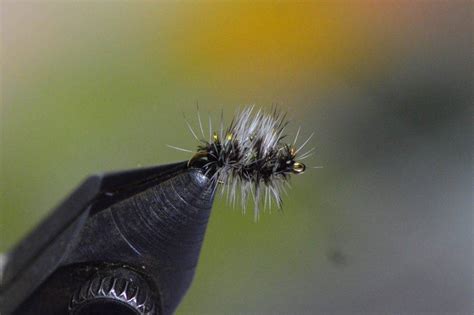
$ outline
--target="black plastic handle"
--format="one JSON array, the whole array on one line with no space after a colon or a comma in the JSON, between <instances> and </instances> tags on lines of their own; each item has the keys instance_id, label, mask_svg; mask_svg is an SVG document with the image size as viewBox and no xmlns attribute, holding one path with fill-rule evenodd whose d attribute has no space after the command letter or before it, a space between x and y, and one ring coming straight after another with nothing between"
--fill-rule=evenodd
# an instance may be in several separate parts
<instances>
[{"instance_id":1,"label":"black plastic handle","mask_svg":"<svg viewBox=\"0 0 474 315\"><path fill-rule=\"evenodd\" d=\"M8 254L0 293L2 314L81 314L103 310L105 305L111 310L123 309L123 314L172 314L191 283L198 260L213 201L215 188L199 169L188 168L186 162L90 177L73 193L34 231ZM107 285L101 290L102 294L80 294L88 285L93 291L98 287L90 287L90 283L96 283L101 278ZM136 287L142 295L133 296L133 290L120 292L125 282L131 287ZM124 301L124 296L132 300L146 297L148 302L136 301L130 304ZM110 287L114 283L121 286L116 288Z\"/></svg>"}]
</instances>

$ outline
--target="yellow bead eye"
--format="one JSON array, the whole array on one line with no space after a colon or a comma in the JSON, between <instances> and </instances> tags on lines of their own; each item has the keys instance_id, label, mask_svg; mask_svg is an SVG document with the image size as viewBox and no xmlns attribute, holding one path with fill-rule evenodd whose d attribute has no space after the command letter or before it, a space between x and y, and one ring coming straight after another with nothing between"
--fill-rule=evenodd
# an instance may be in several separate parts
<instances>
[{"instance_id":1,"label":"yellow bead eye","mask_svg":"<svg viewBox=\"0 0 474 315\"><path fill-rule=\"evenodd\" d=\"M220 140L219 139L218 136L216 132L214 132L212 138L213 142L216 143Z\"/></svg>"},{"instance_id":2,"label":"yellow bead eye","mask_svg":"<svg viewBox=\"0 0 474 315\"><path fill-rule=\"evenodd\" d=\"M227 141L231 141L233 138L233 134L231 133L227 133L226 138Z\"/></svg>"},{"instance_id":3,"label":"yellow bead eye","mask_svg":"<svg viewBox=\"0 0 474 315\"><path fill-rule=\"evenodd\" d=\"M306 167L303 163L295 162L292 169L293 173L297 174L301 174L305 171Z\"/></svg>"},{"instance_id":4,"label":"yellow bead eye","mask_svg":"<svg viewBox=\"0 0 474 315\"><path fill-rule=\"evenodd\" d=\"M296 149L293 147L291 147L290 150L290 154L293 159L296 155Z\"/></svg>"}]
</instances>

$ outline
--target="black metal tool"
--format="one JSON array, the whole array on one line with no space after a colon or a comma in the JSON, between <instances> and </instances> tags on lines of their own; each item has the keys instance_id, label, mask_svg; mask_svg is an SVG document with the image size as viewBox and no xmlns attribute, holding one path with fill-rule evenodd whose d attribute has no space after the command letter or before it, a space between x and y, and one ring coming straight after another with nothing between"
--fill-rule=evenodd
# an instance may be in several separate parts
<instances>
[{"instance_id":1,"label":"black metal tool","mask_svg":"<svg viewBox=\"0 0 474 315\"><path fill-rule=\"evenodd\" d=\"M0 314L139 314L160 315L173 313L191 283L197 263L213 201L215 188L199 168L189 168L187 162L89 177L43 222L8 254L0 287Z\"/></svg>"}]
</instances>

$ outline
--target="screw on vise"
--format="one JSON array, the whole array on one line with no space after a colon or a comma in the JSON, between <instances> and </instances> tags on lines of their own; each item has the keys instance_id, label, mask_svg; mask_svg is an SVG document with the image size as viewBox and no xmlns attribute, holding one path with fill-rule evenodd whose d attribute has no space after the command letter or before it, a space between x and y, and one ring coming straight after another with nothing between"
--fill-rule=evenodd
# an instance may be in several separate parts
<instances>
[{"instance_id":1,"label":"screw on vise","mask_svg":"<svg viewBox=\"0 0 474 315\"><path fill-rule=\"evenodd\" d=\"M3 267L0 290L0 314L115 314L164 315L173 313L190 285L195 271L214 196L215 186L198 168L188 167L187 162L89 177L28 236L8 253Z\"/></svg>"}]
</instances>

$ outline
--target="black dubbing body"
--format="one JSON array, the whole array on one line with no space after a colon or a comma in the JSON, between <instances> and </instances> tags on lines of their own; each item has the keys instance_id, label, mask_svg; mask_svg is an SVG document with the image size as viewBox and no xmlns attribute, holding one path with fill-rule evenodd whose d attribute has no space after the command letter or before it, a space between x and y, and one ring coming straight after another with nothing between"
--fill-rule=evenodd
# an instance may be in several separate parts
<instances>
[{"instance_id":1,"label":"black dubbing body","mask_svg":"<svg viewBox=\"0 0 474 315\"><path fill-rule=\"evenodd\" d=\"M24 254L14 249L8 259L5 275L7 282L3 282L1 292L2 314L86 314L81 312L92 308L104 309L104 304L98 304L92 291L97 290L101 301L114 304L116 298L117 307L123 307L123 314L172 314L191 283L197 264L213 201L215 188L208 178L198 169L188 168L185 163L143 171L136 177L133 172L117 173L96 178L100 183L98 191L73 218L68 217L68 221L50 237L48 243L28 247L35 253ZM26 242L33 242L34 235L49 232L41 229L48 225L45 221L18 248L24 247ZM55 212L64 214L69 212L62 208L69 203L67 199ZM17 261L21 261L23 267L19 270L12 266ZM47 221L62 222L53 214ZM124 289L121 297L115 292ZM109 308L118 314L115 306ZM136 302L127 305L127 300Z\"/></svg>"}]
</instances>

